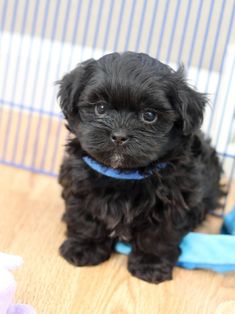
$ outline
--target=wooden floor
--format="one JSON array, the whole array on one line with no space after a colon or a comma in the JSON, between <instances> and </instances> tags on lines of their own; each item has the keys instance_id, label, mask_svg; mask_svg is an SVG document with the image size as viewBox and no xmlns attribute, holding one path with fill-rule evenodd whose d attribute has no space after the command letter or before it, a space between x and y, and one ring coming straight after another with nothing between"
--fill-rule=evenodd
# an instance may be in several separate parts
<instances>
[{"instance_id":1,"label":"wooden floor","mask_svg":"<svg viewBox=\"0 0 235 314\"><path fill-rule=\"evenodd\" d=\"M110 260L99 266L88 268L76 268L66 263L58 254L58 248L64 237L64 225L59 221L63 211L63 204L60 198L60 191L55 178L33 174L28 172L7 167L0 166L0 186L1 190L0 197L0 212L1 216L0 225L0 251L21 255L24 259L25 265L14 273L18 283L16 301L20 303L28 303L34 306L39 314L104 314L108 313L119 314L129 313L152 314L192 314L196 313L205 314L235 314L235 273L223 275L205 271L189 271L178 268L174 269L174 280L157 285L149 284L130 276L126 268L127 257L115 254Z\"/></svg>"}]
</instances>

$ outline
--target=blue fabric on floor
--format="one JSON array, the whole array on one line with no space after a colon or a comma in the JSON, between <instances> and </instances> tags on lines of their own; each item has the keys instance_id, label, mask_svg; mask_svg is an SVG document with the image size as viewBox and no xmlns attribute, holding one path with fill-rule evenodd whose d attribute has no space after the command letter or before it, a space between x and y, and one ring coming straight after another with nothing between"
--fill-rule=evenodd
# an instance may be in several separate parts
<instances>
[{"instance_id":1,"label":"blue fabric on floor","mask_svg":"<svg viewBox=\"0 0 235 314\"><path fill-rule=\"evenodd\" d=\"M216 235L206 234L191 232L184 237L180 245L182 251L178 261L177 266L183 267L189 269L207 269L212 270L218 272L235 271L235 207L229 214L225 216L224 220L224 224L222 229L227 234L220 234ZM130 254L132 249L130 244L120 242L116 242L115 250L119 253L127 255Z\"/></svg>"},{"instance_id":2,"label":"blue fabric on floor","mask_svg":"<svg viewBox=\"0 0 235 314\"><path fill-rule=\"evenodd\" d=\"M235 235L235 206L234 209L228 214L224 217L224 221L221 232L222 233L228 234Z\"/></svg>"}]
</instances>

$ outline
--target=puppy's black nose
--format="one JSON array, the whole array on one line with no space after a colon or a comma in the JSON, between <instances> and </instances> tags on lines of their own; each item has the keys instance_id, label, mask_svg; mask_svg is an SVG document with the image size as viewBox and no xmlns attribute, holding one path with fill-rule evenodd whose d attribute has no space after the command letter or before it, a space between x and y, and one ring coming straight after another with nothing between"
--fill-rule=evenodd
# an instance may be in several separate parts
<instances>
[{"instance_id":1,"label":"puppy's black nose","mask_svg":"<svg viewBox=\"0 0 235 314\"><path fill-rule=\"evenodd\" d=\"M126 131L124 130L117 130L112 132L111 137L112 142L116 144L117 145L122 145L126 143L129 139L129 138Z\"/></svg>"}]
</instances>

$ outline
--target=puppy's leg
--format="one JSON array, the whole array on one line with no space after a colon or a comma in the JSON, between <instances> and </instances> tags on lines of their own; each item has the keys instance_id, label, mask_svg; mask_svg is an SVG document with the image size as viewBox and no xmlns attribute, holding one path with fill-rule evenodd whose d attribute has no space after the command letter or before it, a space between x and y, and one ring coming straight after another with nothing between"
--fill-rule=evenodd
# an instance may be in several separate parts
<instances>
[{"instance_id":1,"label":"puppy's leg","mask_svg":"<svg viewBox=\"0 0 235 314\"><path fill-rule=\"evenodd\" d=\"M60 253L67 261L76 266L96 265L102 263L110 257L112 250L113 244L113 240L109 238L106 231L104 226L99 222L93 219L90 215L85 213L77 208L71 208L67 211L64 216L64 220L67 224L67 235L68 237L60 247Z\"/></svg>"},{"instance_id":2,"label":"puppy's leg","mask_svg":"<svg viewBox=\"0 0 235 314\"><path fill-rule=\"evenodd\" d=\"M168 280L172 279L172 270L175 265L179 255L180 251L178 247L179 241L179 235L175 234L171 232L167 233L166 230L162 229L156 227L155 229L151 228L147 230L137 232L135 236L135 240L133 244L133 250L128 259L128 269L130 273L139 278L146 281L153 283L159 283Z\"/></svg>"}]
</instances>

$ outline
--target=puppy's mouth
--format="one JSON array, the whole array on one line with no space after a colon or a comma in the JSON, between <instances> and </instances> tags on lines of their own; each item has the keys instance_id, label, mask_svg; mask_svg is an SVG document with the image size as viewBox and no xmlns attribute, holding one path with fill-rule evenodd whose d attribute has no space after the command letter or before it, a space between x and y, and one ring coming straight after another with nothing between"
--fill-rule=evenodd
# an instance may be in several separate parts
<instances>
[{"instance_id":1,"label":"puppy's mouth","mask_svg":"<svg viewBox=\"0 0 235 314\"><path fill-rule=\"evenodd\" d=\"M88 154L98 162L99 162L107 167L110 167L114 169L131 169L136 167L133 167L134 163L135 162L131 162L130 157L126 155L116 151L111 153L106 154L102 154L102 156L94 154Z\"/></svg>"},{"instance_id":2,"label":"puppy's mouth","mask_svg":"<svg viewBox=\"0 0 235 314\"><path fill-rule=\"evenodd\" d=\"M107 167L110 167L114 169L126 170L130 170L137 169L149 166L151 163L151 161L147 160L141 164L139 159L135 158L130 155L116 151L115 151L111 153L101 154L102 155L96 154L88 153L88 157L90 155L93 159Z\"/></svg>"},{"instance_id":3,"label":"puppy's mouth","mask_svg":"<svg viewBox=\"0 0 235 314\"><path fill-rule=\"evenodd\" d=\"M123 155L122 155L118 153L114 153L114 155L112 155L110 162L110 166L113 168L121 168L123 164L124 160L124 159Z\"/></svg>"},{"instance_id":4,"label":"puppy's mouth","mask_svg":"<svg viewBox=\"0 0 235 314\"><path fill-rule=\"evenodd\" d=\"M129 149L118 148L120 149L114 148L110 148L109 150L97 151L87 149L87 150L84 151L91 157L98 162L104 165L104 166L114 168L112 169L128 170L146 167L147 166L151 163L151 160L150 160L146 158L141 158L138 154L137 156L133 156L128 150Z\"/></svg>"}]
</instances>

